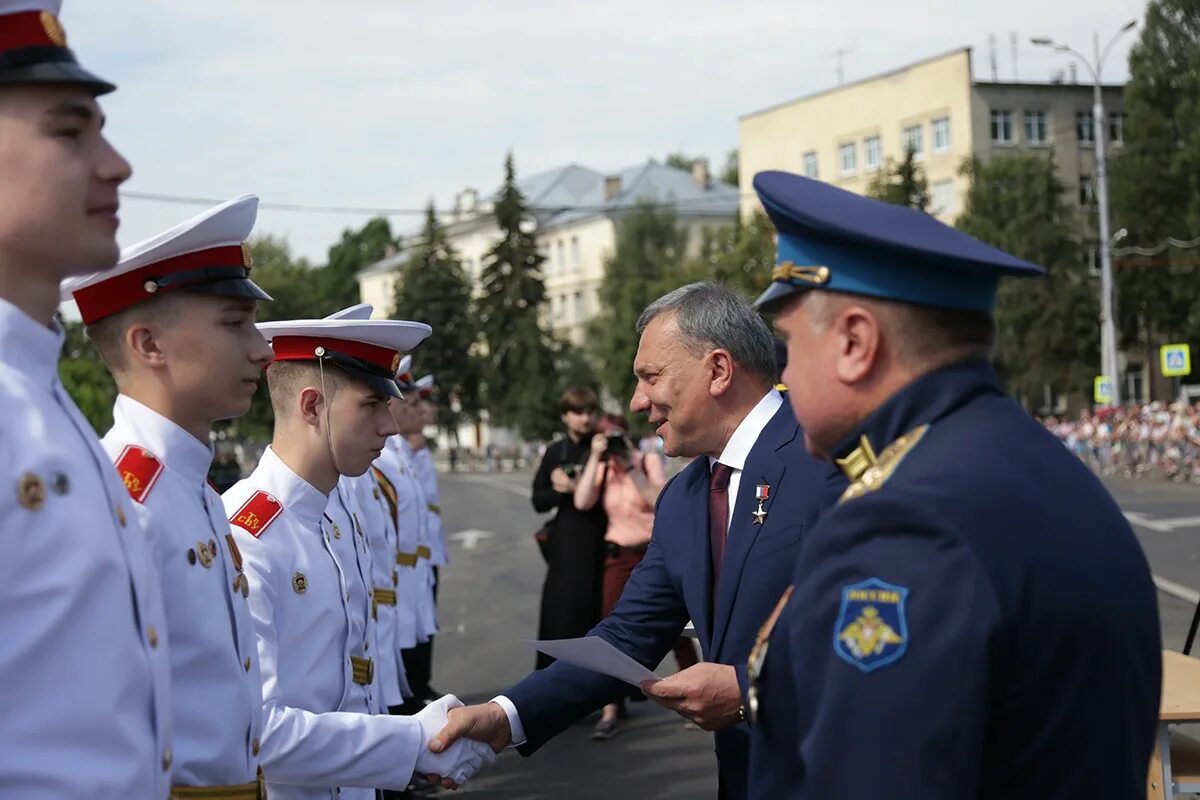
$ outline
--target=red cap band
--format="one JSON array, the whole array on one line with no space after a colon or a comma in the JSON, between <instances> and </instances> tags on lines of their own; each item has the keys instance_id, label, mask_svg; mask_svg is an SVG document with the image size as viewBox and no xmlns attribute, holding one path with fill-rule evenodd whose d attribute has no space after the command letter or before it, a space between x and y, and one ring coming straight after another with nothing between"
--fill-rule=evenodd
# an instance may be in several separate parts
<instances>
[{"instance_id":1,"label":"red cap band","mask_svg":"<svg viewBox=\"0 0 1200 800\"><path fill-rule=\"evenodd\" d=\"M159 287L153 280L178 273L207 268L233 267L250 270L248 251L239 244L201 250L161 260L85 287L74 292L83 322L89 324L134 305L158 293L185 287L202 281Z\"/></svg>"},{"instance_id":2,"label":"red cap band","mask_svg":"<svg viewBox=\"0 0 1200 800\"><path fill-rule=\"evenodd\" d=\"M0 16L0 53L35 47L66 47L66 37L65 32L52 13L44 11L29 11Z\"/></svg>"},{"instance_id":3,"label":"red cap band","mask_svg":"<svg viewBox=\"0 0 1200 800\"><path fill-rule=\"evenodd\" d=\"M327 336L287 336L275 336L271 343L276 361L317 360L316 349L323 348L365 361L386 371L395 371L400 355L395 349Z\"/></svg>"}]
</instances>

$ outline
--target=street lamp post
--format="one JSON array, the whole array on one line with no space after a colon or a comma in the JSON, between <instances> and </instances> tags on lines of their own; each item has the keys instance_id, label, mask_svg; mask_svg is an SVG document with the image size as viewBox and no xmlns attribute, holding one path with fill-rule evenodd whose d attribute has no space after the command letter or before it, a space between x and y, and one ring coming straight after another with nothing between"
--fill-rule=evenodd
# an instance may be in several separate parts
<instances>
[{"instance_id":1,"label":"street lamp post","mask_svg":"<svg viewBox=\"0 0 1200 800\"><path fill-rule=\"evenodd\" d=\"M1031 40L1034 45L1049 46L1057 52L1069 53L1081 61L1092 75L1094 92L1092 118L1096 160L1096 186L1098 209L1098 230L1101 252L1101 373L1108 376L1112 382L1112 405L1121 405L1122 388L1118 376L1117 343L1115 330L1114 285L1112 263L1106 153L1106 118L1102 94L1101 73L1104 62L1113 46L1121 36L1136 27L1136 20L1131 20L1116 33L1101 53L1097 33L1093 37L1094 64L1076 50L1046 37L1039 37Z\"/></svg>"}]
</instances>

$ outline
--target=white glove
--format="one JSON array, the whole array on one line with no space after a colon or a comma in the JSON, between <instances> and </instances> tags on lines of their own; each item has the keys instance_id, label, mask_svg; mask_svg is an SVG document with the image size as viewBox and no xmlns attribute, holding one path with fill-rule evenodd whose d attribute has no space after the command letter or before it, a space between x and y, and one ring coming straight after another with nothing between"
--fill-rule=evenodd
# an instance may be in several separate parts
<instances>
[{"instance_id":1,"label":"white glove","mask_svg":"<svg viewBox=\"0 0 1200 800\"><path fill-rule=\"evenodd\" d=\"M441 753L434 753L428 749L428 744L448 723L448 711L465 705L453 695L445 695L427 706L413 717L421 724L423 735L421 750L416 761L415 772L421 775L435 774L448 779L461 787L485 765L491 765L497 756L489 744L463 738L459 739Z\"/></svg>"}]
</instances>

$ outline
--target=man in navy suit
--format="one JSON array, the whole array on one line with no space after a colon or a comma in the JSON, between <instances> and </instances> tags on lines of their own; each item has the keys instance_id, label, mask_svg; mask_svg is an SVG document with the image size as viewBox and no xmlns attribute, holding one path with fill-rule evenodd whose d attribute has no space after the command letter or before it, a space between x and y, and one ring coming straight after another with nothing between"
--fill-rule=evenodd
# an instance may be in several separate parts
<instances>
[{"instance_id":1,"label":"man in navy suit","mask_svg":"<svg viewBox=\"0 0 1200 800\"><path fill-rule=\"evenodd\" d=\"M715 734L722 798L746 797L749 736L745 713L748 686L745 665L758 627L788 583L802 537L846 486L841 473L807 455L804 435L774 385L778 373L770 330L742 297L717 283L696 283L671 292L648 307L638 322L640 341L634 367L639 383L629 406L633 412L647 412L670 456L698 456L666 486L659 498L651 543L612 614L591 631L649 668L657 667L691 618L707 660L643 688L651 698ZM489 742L498 750L513 743L526 756L578 719L618 697L624 685L617 680L561 662L529 676L489 703L457 710L430 746L437 752L461 736Z\"/></svg>"}]
</instances>

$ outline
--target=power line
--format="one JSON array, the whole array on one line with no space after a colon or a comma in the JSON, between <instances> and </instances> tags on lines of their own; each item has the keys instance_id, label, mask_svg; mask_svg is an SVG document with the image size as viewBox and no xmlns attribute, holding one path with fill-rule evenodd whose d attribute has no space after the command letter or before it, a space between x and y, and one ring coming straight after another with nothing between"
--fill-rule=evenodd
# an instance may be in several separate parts
<instances>
[{"instance_id":1,"label":"power line","mask_svg":"<svg viewBox=\"0 0 1200 800\"><path fill-rule=\"evenodd\" d=\"M1136 246L1114 249L1112 255L1117 256L1136 255L1145 257L1156 256L1171 247L1182 249L1189 249L1200 247L1200 237L1189 240L1183 240L1170 237L1155 247L1147 248Z\"/></svg>"}]
</instances>

